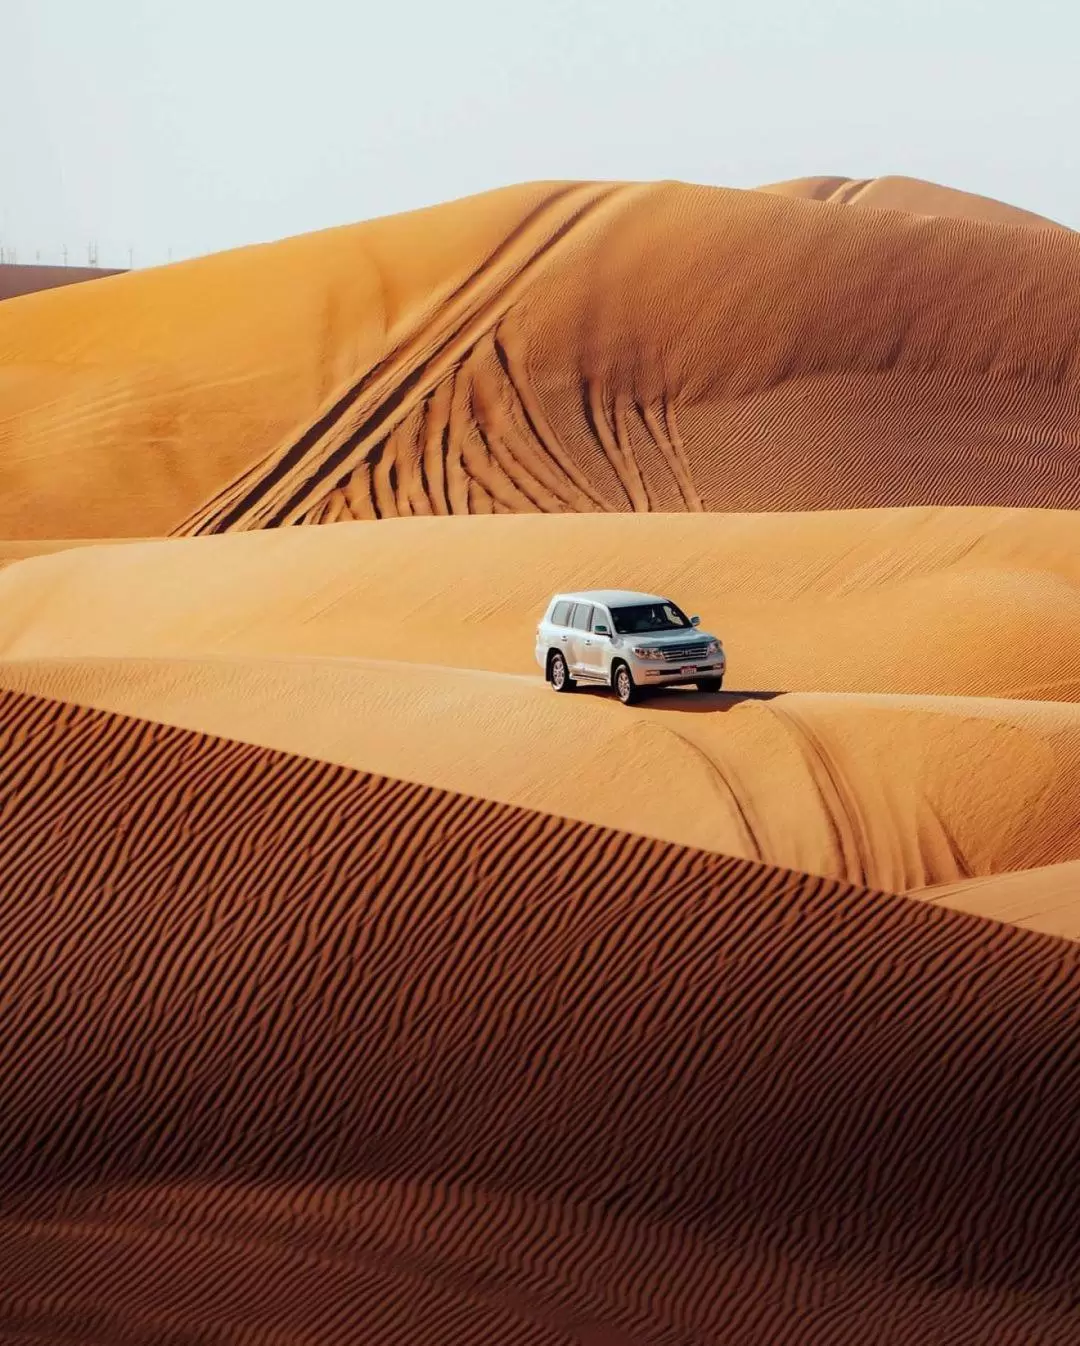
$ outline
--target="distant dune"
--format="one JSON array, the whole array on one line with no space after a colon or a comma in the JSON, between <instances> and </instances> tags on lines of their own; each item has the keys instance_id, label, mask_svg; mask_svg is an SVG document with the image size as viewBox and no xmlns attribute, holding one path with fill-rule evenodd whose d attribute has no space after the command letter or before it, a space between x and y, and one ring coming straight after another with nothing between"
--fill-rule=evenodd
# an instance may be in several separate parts
<instances>
[{"instance_id":1,"label":"distant dune","mask_svg":"<svg viewBox=\"0 0 1080 1346\"><path fill-rule=\"evenodd\" d=\"M1072 1342L1078 1241L1080 994L1074 946L920 904L114 716L8 695L0 713L2 912L0 1317L8 1340L408 1342L417 1346L655 1346L665 1343L946 1342Z\"/></svg>"},{"instance_id":2,"label":"distant dune","mask_svg":"<svg viewBox=\"0 0 1080 1346\"><path fill-rule=\"evenodd\" d=\"M429 513L611 511L757 511L937 504L1072 507L1080 503L1080 373L1074 296L1080 288L1080 237L1062 229L1004 229L978 222L875 211L824 211L813 201L677 184L530 184L414 213L42 295L0 309L0 535L21 538L219 531L291 523Z\"/></svg>"},{"instance_id":3,"label":"distant dune","mask_svg":"<svg viewBox=\"0 0 1080 1346\"><path fill-rule=\"evenodd\" d=\"M49 266L22 264L0 264L0 301L45 290L102 279L123 273L118 269L87 267Z\"/></svg>"},{"instance_id":4,"label":"distant dune","mask_svg":"<svg viewBox=\"0 0 1080 1346\"><path fill-rule=\"evenodd\" d=\"M975 220L996 224L1048 228L1065 228L1055 222L1017 207L983 196L908 177L888 176L864 180L824 176L801 178L763 186L759 190L788 197L931 216Z\"/></svg>"}]
</instances>

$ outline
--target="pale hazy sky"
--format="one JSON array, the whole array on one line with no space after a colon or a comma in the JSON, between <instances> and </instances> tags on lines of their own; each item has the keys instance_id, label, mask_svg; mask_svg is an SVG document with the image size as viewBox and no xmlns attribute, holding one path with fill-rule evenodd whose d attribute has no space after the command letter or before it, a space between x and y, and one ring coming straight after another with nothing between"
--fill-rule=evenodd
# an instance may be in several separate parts
<instances>
[{"instance_id":1,"label":"pale hazy sky","mask_svg":"<svg viewBox=\"0 0 1080 1346\"><path fill-rule=\"evenodd\" d=\"M1080 6L1076 0L456 0L297 0L2 0L0 10L0 244L18 249L19 260L54 259L65 242L75 263L96 239L102 264L149 263L390 213L517 181L539 178L670 178L737 187L826 172L860 178L896 172L961 186L1079 226Z\"/></svg>"}]
</instances>

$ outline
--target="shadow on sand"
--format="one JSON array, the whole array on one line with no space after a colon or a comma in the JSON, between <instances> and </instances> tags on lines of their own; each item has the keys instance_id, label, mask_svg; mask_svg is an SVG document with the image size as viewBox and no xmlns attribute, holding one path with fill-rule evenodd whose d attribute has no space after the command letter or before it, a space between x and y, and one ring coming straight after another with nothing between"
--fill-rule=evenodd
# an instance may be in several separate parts
<instances>
[{"instance_id":1,"label":"shadow on sand","mask_svg":"<svg viewBox=\"0 0 1080 1346\"><path fill-rule=\"evenodd\" d=\"M744 701L768 701L786 694L783 690L734 690L717 693L704 693L688 688L670 687L653 690L646 694L637 705L650 710L702 714L726 713ZM575 694L600 698L613 698L611 691L605 687L589 687L580 684Z\"/></svg>"}]
</instances>

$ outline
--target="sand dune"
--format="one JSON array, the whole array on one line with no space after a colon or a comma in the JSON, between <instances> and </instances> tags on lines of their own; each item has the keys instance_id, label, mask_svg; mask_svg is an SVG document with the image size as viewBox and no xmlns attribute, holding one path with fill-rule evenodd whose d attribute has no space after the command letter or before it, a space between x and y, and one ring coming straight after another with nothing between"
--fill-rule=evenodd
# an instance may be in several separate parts
<instances>
[{"instance_id":1,"label":"sand dune","mask_svg":"<svg viewBox=\"0 0 1080 1346\"><path fill-rule=\"evenodd\" d=\"M0 1182L0 1330L13 1340L239 1340L539 1346L656 1346L672 1342L786 1346L810 1341L1073 1342L1080 1159L1080 999L1074 946L916 903L112 716L6 695L0 716L3 959L0 963Z\"/></svg>"},{"instance_id":2,"label":"sand dune","mask_svg":"<svg viewBox=\"0 0 1080 1346\"><path fill-rule=\"evenodd\" d=\"M0 664L0 686L230 737L383 774L719 852L897 891L1080 858L1080 706L949 698L789 694L764 698L673 693L631 711L596 693L557 699L539 678L362 660L221 658L23 660ZM1080 936L1079 893L1060 932ZM974 891L964 909L981 911Z\"/></svg>"},{"instance_id":3,"label":"sand dune","mask_svg":"<svg viewBox=\"0 0 1080 1346\"><path fill-rule=\"evenodd\" d=\"M0 300L5 300L54 288L106 278L121 273L118 269L90 267L37 265L36 264L0 264Z\"/></svg>"},{"instance_id":4,"label":"sand dune","mask_svg":"<svg viewBox=\"0 0 1080 1346\"><path fill-rule=\"evenodd\" d=\"M1080 741L1080 236L1027 213L929 183L808 179L746 193L678 184L535 183L400 216L0 303L0 1341L17 1342L573 1346L802 1346L1075 1343L1080 1143ZM633 708L592 692L556 697L532 661L534 625L552 590L595 586L667 591L723 637L730 655L726 693L672 692Z\"/></svg>"},{"instance_id":5,"label":"sand dune","mask_svg":"<svg viewBox=\"0 0 1080 1346\"><path fill-rule=\"evenodd\" d=\"M300 529L73 551L11 566L0 577L0 657L230 653L346 655L531 673L535 623L554 588L614 584L669 591L724 637L729 653L730 685L753 690L856 691L1080 700L1080 556L1073 513L927 510L784 516L692 516L427 519Z\"/></svg>"},{"instance_id":6,"label":"sand dune","mask_svg":"<svg viewBox=\"0 0 1080 1346\"><path fill-rule=\"evenodd\" d=\"M73 549L12 564L0 578L0 683L684 844L901 891L1080 858L1080 708L1080 643L1080 552L1072 513L983 509L746 516L585 516L399 520ZM732 699L676 693L631 713L600 696L554 697L540 682L531 651L536 619L553 587L620 582L670 590L726 638ZM1080 908L1060 929L1080 935Z\"/></svg>"},{"instance_id":7,"label":"sand dune","mask_svg":"<svg viewBox=\"0 0 1080 1346\"><path fill-rule=\"evenodd\" d=\"M1035 869L957 881L914 891L913 895L957 910L971 912L1043 932L1075 939L1080 937L1077 917L1080 910L1080 863L1073 861ZM1069 800L1065 807L1075 812L1075 800Z\"/></svg>"},{"instance_id":8,"label":"sand dune","mask_svg":"<svg viewBox=\"0 0 1080 1346\"><path fill-rule=\"evenodd\" d=\"M225 531L284 523L436 513L784 510L922 504L1073 506L1080 502L1080 377L1075 296L1080 288L1080 239L1067 230L1005 230L976 222L873 211L824 211L814 201L677 184L559 184L518 187L404 216L26 298L0 308L0 536L25 538Z\"/></svg>"},{"instance_id":9,"label":"sand dune","mask_svg":"<svg viewBox=\"0 0 1080 1346\"><path fill-rule=\"evenodd\" d=\"M988 223L1039 228L1064 228L1060 224L1015 206L990 198L922 180L901 176L888 176L864 180L836 177L820 176L796 179L762 186L759 190L783 196L841 205L853 205L922 215L975 220Z\"/></svg>"}]
</instances>

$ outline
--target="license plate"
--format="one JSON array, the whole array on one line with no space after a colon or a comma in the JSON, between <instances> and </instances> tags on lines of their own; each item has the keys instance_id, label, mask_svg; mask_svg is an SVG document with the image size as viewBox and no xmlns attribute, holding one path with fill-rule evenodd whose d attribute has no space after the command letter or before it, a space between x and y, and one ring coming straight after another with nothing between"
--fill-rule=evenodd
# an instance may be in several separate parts
<instances>
[{"instance_id":1,"label":"license plate","mask_svg":"<svg viewBox=\"0 0 1080 1346\"><path fill-rule=\"evenodd\" d=\"M681 675L697 673L697 666L693 665L683 666L679 669Z\"/></svg>"}]
</instances>

